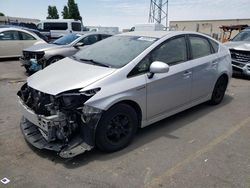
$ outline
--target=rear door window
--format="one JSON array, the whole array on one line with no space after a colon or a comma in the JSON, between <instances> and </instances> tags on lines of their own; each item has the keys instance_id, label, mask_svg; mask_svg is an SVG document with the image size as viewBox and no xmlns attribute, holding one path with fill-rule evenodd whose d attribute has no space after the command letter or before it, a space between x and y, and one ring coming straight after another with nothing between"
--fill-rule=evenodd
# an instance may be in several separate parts
<instances>
[{"instance_id":1,"label":"rear door window","mask_svg":"<svg viewBox=\"0 0 250 188\"><path fill-rule=\"evenodd\" d=\"M202 37L196 36L189 36L190 44L191 46L192 58L195 59L202 57L208 56L208 55L212 54L212 50L210 45L207 39Z\"/></svg>"},{"instance_id":2,"label":"rear door window","mask_svg":"<svg viewBox=\"0 0 250 188\"><path fill-rule=\"evenodd\" d=\"M81 31L81 23L76 22L72 22L71 25L73 31Z\"/></svg>"},{"instance_id":3,"label":"rear door window","mask_svg":"<svg viewBox=\"0 0 250 188\"><path fill-rule=\"evenodd\" d=\"M21 36L21 40L36 40L33 36L27 33L21 32L19 32Z\"/></svg>"}]
</instances>

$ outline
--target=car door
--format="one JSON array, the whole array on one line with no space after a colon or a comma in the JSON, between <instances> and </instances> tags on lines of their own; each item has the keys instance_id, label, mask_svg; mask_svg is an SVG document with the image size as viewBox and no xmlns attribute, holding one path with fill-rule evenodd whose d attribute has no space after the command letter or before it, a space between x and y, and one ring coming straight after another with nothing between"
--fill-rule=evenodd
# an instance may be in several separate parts
<instances>
[{"instance_id":1,"label":"car door","mask_svg":"<svg viewBox=\"0 0 250 188\"><path fill-rule=\"evenodd\" d=\"M19 31L20 37L22 41L22 49L23 49L27 48L31 46L37 41L35 37L25 32Z\"/></svg>"},{"instance_id":2,"label":"car door","mask_svg":"<svg viewBox=\"0 0 250 188\"><path fill-rule=\"evenodd\" d=\"M8 30L10 31L5 31L0 33L0 56L3 57L10 57L19 56L21 55L22 47L22 41L21 41L19 36L18 31Z\"/></svg>"},{"instance_id":3,"label":"car door","mask_svg":"<svg viewBox=\"0 0 250 188\"><path fill-rule=\"evenodd\" d=\"M184 35L169 39L165 43L161 45L155 50L151 53L152 62L157 61L161 61L168 64L170 68L168 73L156 74L150 79L149 77L147 80L147 117L149 120L161 115L168 113L172 111L176 110L189 102L191 93L191 88L192 74L191 67L188 60L188 50L186 41L186 37Z\"/></svg>"},{"instance_id":4,"label":"car door","mask_svg":"<svg viewBox=\"0 0 250 188\"><path fill-rule=\"evenodd\" d=\"M192 75L191 68L188 61L188 50L185 36L173 37L157 47L150 53L132 70L128 76L145 73L149 71L150 64L155 61L160 61L166 63L171 67L168 73L155 74L152 78L147 77L146 81L147 103L147 119L150 120L156 117L176 109L189 102L191 91L191 85Z\"/></svg>"},{"instance_id":5,"label":"car door","mask_svg":"<svg viewBox=\"0 0 250 188\"><path fill-rule=\"evenodd\" d=\"M190 47L191 57L192 60L189 62L191 63L193 68L192 73L193 71L193 76L191 98L192 101L198 100L207 97L209 93L211 93L216 78L218 62L217 61L218 57L208 39L204 37L197 35L188 35Z\"/></svg>"}]
</instances>

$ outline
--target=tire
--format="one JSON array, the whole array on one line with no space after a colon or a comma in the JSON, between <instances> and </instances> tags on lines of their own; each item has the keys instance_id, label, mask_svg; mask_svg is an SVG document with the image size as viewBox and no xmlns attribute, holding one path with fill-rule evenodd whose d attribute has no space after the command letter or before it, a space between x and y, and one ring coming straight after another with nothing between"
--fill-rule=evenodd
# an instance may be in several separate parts
<instances>
[{"instance_id":1,"label":"tire","mask_svg":"<svg viewBox=\"0 0 250 188\"><path fill-rule=\"evenodd\" d=\"M53 56L55 57L51 57L46 63L46 66L44 67L46 67L56 62L57 61L58 61L64 58L65 57L59 56Z\"/></svg>"},{"instance_id":2,"label":"tire","mask_svg":"<svg viewBox=\"0 0 250 188\"><path fill-rule=\"evenodd\" d=\"M228 81L227 77L223 76L221 76L217 81L214 88L211 99L209 102L211 103L209 104L216 105L220 104L224 97L227 86Z\"/></svg>"},{"instance_id":3,"label":"tire","mask_svg":"<svg viewBox=\"0 0 250 188\"><path fill-rule=\"evenodd\" d=\"M124 104L117 104L104 113L98 124L96 132L96 136L95 139L97 148L102 151L107 152L112 152L120 150L126 147L132 140L136 132L138 125L138 119L137 115L135 111L131 106Z\"/></svg>"}]
</instances>

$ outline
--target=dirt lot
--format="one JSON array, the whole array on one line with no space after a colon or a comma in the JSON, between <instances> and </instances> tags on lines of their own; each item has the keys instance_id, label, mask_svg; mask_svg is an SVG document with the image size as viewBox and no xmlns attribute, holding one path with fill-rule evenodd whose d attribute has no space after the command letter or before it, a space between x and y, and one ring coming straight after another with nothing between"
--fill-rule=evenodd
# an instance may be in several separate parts
<instances>
[{"instance_id":1,"label":"dirt lot","mask_svg":"<svg viewBox=\"0 0 250 188\"><path fill-rule=\"evenodd\" d=\"M18 125L22 114L18 110L16 93L25 80L24 70L16 60L0 61L0 152L0 179L7 177L11 181L5 186L0 181L0 187L85 187L125 187L129 188L152 187L177 187L181 188L216 187L220 188L227 187L238 187L250 188L250 81L242 79L232 79L223 103L217 106L211 106L203 104L164 120L138 132L132 144L124 150L110 154L105 154L96 149L69 160L59 158L55 153L46 151L39 151L30 146L25 142Z\"/></svg>"}]
</instances>

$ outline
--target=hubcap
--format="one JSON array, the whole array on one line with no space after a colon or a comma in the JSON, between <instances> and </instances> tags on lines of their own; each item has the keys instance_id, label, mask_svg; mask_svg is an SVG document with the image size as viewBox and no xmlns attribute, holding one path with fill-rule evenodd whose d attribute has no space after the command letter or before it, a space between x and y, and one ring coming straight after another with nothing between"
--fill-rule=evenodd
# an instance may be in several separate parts
<instances>
[{"instance_id":1,"label":"hubcap","mask_svg":"<svg viewBox=\"0 0 250 188\"><path fill-rule=\"evenodd\" d=\"M126 115L122 114L121 114L113 117L109 122L108 128L107 129L106 136L110 142L114 143L116 144L120 142L129 136L130 131L131 133L132 127L128 117Z\"/></svg>"}]
</instances>

